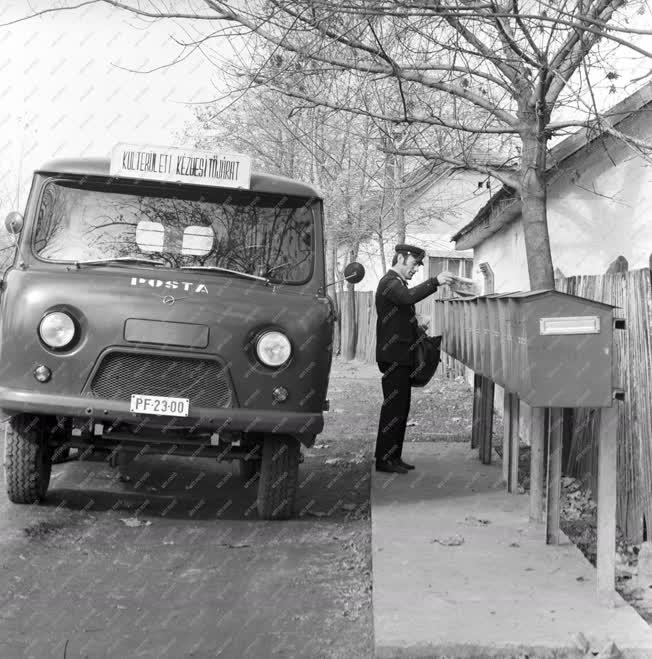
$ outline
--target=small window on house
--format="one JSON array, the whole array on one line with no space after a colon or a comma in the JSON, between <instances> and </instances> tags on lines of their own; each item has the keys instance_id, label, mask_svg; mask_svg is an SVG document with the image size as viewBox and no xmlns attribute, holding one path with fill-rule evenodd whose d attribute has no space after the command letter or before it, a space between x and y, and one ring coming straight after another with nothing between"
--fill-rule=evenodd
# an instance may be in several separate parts
<instances>
[{"instance_id":1,"label":"small window on house","mask_svg":"<svg viewBox=\"0 0 652 659\"><path fill-rule=\"evenodd\" d=\"M158 222L146 221L141 221L137 223L136 232L136 242L139 248L143 252L150 253L163 251L164 239L164 225Z\"/></svg>"},{"instance_id":2,"label":"small window on house","mask_svg":"<svg viewBox=\"0 0 652 659\"><path fill-rule=\"evenodd\" d=\"M204 256L210 253L214 243L214 234L211 227L203 226L190 226L185 228L183 233L182 252L183 255L189 255Z\"/></svg>"}]
</instances>

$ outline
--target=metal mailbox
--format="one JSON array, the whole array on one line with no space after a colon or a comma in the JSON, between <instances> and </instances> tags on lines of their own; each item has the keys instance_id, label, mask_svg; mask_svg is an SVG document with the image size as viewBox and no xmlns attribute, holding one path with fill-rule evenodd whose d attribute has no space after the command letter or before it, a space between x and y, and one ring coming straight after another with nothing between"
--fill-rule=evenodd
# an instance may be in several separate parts
<instances>
[{"instance_id":1,"label":"metal mailbox","mask_svg":"<svg viewBox=\"0 0 652 659\"><path fill-rule=\"evenodd\" d=\"M612 381L614 306L553 290L538 291L488 295L471 298L436 301L436 326L443 337L442 349L476 372L490 379L534 407L608 407L612 406L614 385Z\"/></svg>"}]
</instances>

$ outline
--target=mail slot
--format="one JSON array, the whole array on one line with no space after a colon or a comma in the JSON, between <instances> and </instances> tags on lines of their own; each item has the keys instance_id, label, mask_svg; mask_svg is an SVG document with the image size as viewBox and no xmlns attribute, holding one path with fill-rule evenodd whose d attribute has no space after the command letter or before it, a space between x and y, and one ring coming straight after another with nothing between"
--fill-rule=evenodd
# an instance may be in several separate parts
<instances>
[{"instance_id":1,"label":"mail slot","mask_svg":"<svg viewBox=\"0 0 652 659\"><path fill-rule=\"evenodd\" d=\"M444 336L444 350L476 372L492 380L534 407L611 407L615 383L612 377L613 357L613 329L620 326L613 320L615 306L553 290L488 295L471 298L438 301L435 313L441 320L440 329Z\"/></svg>"}]
</instances>

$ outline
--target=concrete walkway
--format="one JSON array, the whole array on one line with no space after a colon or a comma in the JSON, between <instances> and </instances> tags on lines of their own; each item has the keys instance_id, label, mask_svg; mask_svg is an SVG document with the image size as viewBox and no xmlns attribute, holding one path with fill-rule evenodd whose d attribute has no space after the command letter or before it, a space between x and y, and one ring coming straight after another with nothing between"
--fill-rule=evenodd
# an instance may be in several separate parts
<instances>
[{"instance_id":1,"label":"concrete walkway","mask_svg":"<svg viewBox=\"0 0 652 659\"><path fill-rule=\"evenodd\" d=\"M611 640L628 657L652 658L652 631L645 621L618 596L616 607L601 606L597 601L595 569L565 536L561 546L545 545L545 527L528 522L528 496L505 493L500 465L483 466L469 444L423 443L406 445L403 458L418 468L405 476L372 472L372 532L374 628L377 657L521 657L592 657L576 650L575 638L580 631L591 643L591 650L598 652Z\"/></svg>"}]
</instances>

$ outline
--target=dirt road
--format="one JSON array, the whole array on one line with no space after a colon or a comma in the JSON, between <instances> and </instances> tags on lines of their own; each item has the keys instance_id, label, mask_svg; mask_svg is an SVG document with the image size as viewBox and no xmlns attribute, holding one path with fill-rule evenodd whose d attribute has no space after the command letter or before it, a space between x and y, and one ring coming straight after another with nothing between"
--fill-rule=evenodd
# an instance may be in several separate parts
<instances>
[{"instance_id":1,"label":"dirt road","mask_svg":"<svg viewBox=\"0 0 652 659\"><path fill-rule=\"evenodd\" d=\"M315 448L307 451L301 469L297 519L286 522L263 522L256 520L254 487L244 488L234 465L203 459L149 457L134 464L131 483L119 482L116 472L103 461L74 461L55 466L47 501L41 506L14 506L6 500L4 482L0 483L0 657L90 657L310 657L368 658L373 651L369 501L370 466L381 395L376 367L335 361L329 394L331 406L324 431ZM436 379L427 389L415 390L408 441L432 440L440 437L468 439L471 399L467 384Z\"/></svg>"}]
</instances>

